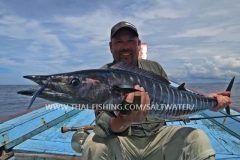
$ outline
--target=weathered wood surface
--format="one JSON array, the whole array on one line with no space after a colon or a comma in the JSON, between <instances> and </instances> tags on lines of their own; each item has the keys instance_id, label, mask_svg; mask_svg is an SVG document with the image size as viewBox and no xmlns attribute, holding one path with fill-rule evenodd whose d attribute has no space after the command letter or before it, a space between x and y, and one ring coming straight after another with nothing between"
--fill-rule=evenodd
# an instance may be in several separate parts
<instances>
[{"instance_id":1,"label":"weathered wood surface","mask_svg":"<svg viewBox=\"0 0 240 160\"><path fill-rule=\"evenodd\" d=\"M12 148L14 146L21 143L35 135L53 126L66 119L79 112L78 110L71 109L71 108L64 110L47 110L44 106L43 108L33 111L19 117L7 121L0 125L0 147L4 147L6 149Z\"/></svg>"},{"instance_id":2,"label":"weathered wood surface","mask_svg":"<svg viewBox=\"0 0 240 160\"><path fill-rule=\"evenodd\" d=\"M61 127L64 126L72 127L73 126L81 126L92 123L95 117L94 112L91 110L84 110L72 116L71 118L67 119L35 136L18 145L13 149L14 153L18 153L39 154L44 154L55 155L80 157L82 155L80 154L75 152L72 148L70 143L71 141L72 136L74 132L61 133Z\"/></svg>"},{"instance_id":3,"label":"weathered wood surface","mask_svg":"<svg viewBox=\"0 0 240 160\"><path fill-rule=\"evenodd\" d=\"M1 136L0 141L1 146L7 149L13 147L13 151L15 154L15 158L20 159L58 159L80 159L81 154L75 152L71 147L71 139L74 132L61 133L61 126L76 127L83 126L92 123L95 117L94 112L90 110L85 110L81 111L72 109L46 110L46 108L42 108L0 124L0 132ZM182 125L202 129L209 137L214 149L217 152L216 159L240 159L240 144L239 131L240 127L239 117L235 119L229 118L228 117L224 125L221 124L224 119L206 120L192 121L186 124L177 122L169 122L168 125ZM223 115L225 114L206 111L204 115L209 116ZM192 117L202 117L202 115L196 115ZM230 111L234 114L239 114L238 112Z\"/></svg>"},{"instance_id":4,"label":"weathered wood surface","mask_svg":"<svg viewBox=\"0 0 240 160\"><path fill-rule=\"evenodd\" d=\"M94 117L94 113L89 110L85 110L60 123L33 137L22 143L14 148L14 153L42 154L56 155L69 156L80 156L82 155L73 151L70 144L72 135L75 133L73 132L69 132L62 134L60 130L61 126L70 126L68 127L77 126L81 126L92 123ZM209 137L214 149L217 154L217 159L229 158L240 159L240 140L229 133L217 125L208 120L200 120L198 121L192 121L186 124L177 122L169 122L168 125L179 125L192 127L202 129ZM193 117L202 117L201 115L197 115ZM228 123L225 124L228 125Z\"/></svg>"}]
</instances>

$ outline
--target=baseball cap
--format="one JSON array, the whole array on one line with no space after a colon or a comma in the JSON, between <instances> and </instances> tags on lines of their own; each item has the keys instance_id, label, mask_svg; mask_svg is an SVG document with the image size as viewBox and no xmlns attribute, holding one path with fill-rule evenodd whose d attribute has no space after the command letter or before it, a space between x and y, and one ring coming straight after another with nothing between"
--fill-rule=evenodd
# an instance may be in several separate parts
<instances>
[{"instance_id":1,"label":"baseball cap","mask_svg":"<svg viewBox=\"0 0 240 160\"><path fill-rule=\"evenodd\" d=\"M110 39L111 39L118 30L122 28L129 28L133 30L136 34L138 37L138 32L136 27L132 24L128 22L122 21L113 26L111 30Z\"/></svg>"}]
</instances>

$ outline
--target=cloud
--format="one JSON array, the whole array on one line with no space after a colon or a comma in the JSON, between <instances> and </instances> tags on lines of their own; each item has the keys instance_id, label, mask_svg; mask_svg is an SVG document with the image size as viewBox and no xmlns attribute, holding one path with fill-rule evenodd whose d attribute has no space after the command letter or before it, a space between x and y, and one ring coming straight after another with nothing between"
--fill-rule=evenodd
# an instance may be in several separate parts
<instances>
[{"instance_id":1,"label":"cloud","mask_svg":"<svg viewBox=\"0 0 240 160\"><path fill-rule=\"evenodd\" d=\"M112 61L108 46L110 31L110 27L122 17L117 18L117 14L113 14L106 6L99 6L99 9L93 11L89 14L66 16L49 16L51 19L29 19L24 17L20 17L16 15L11 15L5 14L0 21L0 37L3 37L3 41L7 41L7 43L11 45L4 50L0 52L1 67L5 67L12 71L11 74L14 75L20 74L24 75L29 74L50 74L62 72L66 72L83 69L92 68L98 68L108 62ZM102 25L96 26L96 20L100 21ZM24 44L21 46L17 45L19 44ZM17 62L19 61L24 63Z\"/></svg>"},{"instance_id":2,"label":"cloud","mask_svg":"<svg viewBox=\"0 0 240 160\"><path fill-rule=\"evenodd\" d=\"M175 19L187 16L184 10L180 10L177 8L173 8L173 4L172 2L162 1L154 1L148 2L144 1L146 2L141 2L140 1L141 5L137 4L129 6L130 10L134 10L133 15L140 18L141 19L151 19L166 18Z\"/></svg>"},{"instance_id":3,"label":"cloud","mask_svg":"<svg viewBox=\"0 0 240 160\"><path fill-rule=\"evenodd\" d=\"M217 29L212 27L210 27L206 28L194 29L189 30L184 33L181 33L177 35L172 36L171 38L179 38L194 37L211 37L216 36L222 31L221 29Z\"/></svg>"},{"instance_id":4,"label":"cloud","mask_svg":"<svg viewBox=\"0 0 240 160\"><path fill-rule=\"evenodd\" d=\"M152 0L154 1L138 1L134 2L125 0L116 2L110 1L103 1L96 0L93 6L93 2L87 1L82 2L78 1L63 2L55 1L36 1L21 2L20 6L18 2L8 1L0 1L0 45L1 49L0 54L0 69L3 68L4 76L11 77L28 74L48 74L71 71L90 68L97 68L112 61L111 53L108 46L110 30L113 25L122 20L128 21L134 24L138 29L142 41L148 43L148 58L159 62L164 68L169 76L177 78L180 80L187 79L192 82L197 78L207 78L220 79L226 76L239 75L239 51L240 32L239 19L238 15L240 14L238 1L233 1L229 2L213 0L214 1L180 1L176 0L166 1Z\"/></svg>"},{"instance_id":5,"label":"cloud","mask_svg":"<svg viewBox=\"0 0 240 160\"><path fill-rule=\"evenodd\" d=\"M238 57L227 57L219 56L215 56L214 55L213 60L218 67L225 68L235 68L240 69L240 56Z\"/></svg>"},{"instance_id":6,"label":"cloud","mask_svg":"<svg viewBox=\"0 0 240 160\"><path fill-rule=\"evenodd\" d=\"M202 78L200 77L209 78L214 78L223 79L227 77L240 76L240 61L235 58L226 58L219 56L217 56L212 59L203 58L201 62L197 64L187 63L184 64L188 74L187 76L191 77L195 77ZM227 68L232 68L230 69L225 69Z\"/></svg>"},{"instance_id":7,"label":"cloud","mask_svg":"<svg viewBox=\"0 0 240 160\"><path fill-rule=\"evenodd\" d=\"M59 52L63 53L64 52L66 51L66 47L60 42L57 36L58 35L49 34L50 30L45 28L41 27L41 22L36 20L28 20L20 17L10 16L3 16L3 17L0 21L1 25L2 25L0 33L1 36L5 36L13 38L19 40L32 40L32 46L43 45L57 48Z\"/></svg>"}]
</instances>

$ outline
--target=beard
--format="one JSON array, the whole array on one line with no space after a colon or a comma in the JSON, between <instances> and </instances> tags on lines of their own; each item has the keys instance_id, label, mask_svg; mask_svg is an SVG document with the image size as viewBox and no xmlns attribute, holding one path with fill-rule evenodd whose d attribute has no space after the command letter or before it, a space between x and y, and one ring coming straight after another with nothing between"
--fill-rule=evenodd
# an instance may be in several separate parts
<instances>
[{"instance_id":1,"label":"beard","mask_svg":"<svg viewBox=\"0 0 240 160\"><path fill-rule=\"evenodd\" d=\"M133 52L130 50L123 50L121 51L120 51L118 55L119 55L119 59L120 61L125 63L132 64L133 60Z\"/></svg>"},{"instance_id":2,"label":"beard","mask_svg":"<svg viewBox=\"0 0 240 160\"><path fill-rule=\"evenodd\" d=\"M114 58L114 62L123 62L128 64L137 65L138 53L136 53L132 50L128 49L123 49L121 50L117 52L116 51L114 55L113 53Z\"/></svg>"}]
</instances>

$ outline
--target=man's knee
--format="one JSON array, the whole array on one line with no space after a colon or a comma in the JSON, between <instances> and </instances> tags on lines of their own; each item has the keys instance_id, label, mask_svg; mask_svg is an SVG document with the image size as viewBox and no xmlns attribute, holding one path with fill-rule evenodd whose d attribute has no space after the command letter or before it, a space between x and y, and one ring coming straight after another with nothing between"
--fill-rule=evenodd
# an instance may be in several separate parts
<instances>
[{"instance_id":1,"label":"man's knee","mask_svg":"<svg viewBox=\"0 0 240 160\"><path fill-rule=\"evenodd\" d=\"M212 148L210 141L208 137L203 131L198 129L194 129L187 137L185 141L188 144L194 144L195 147L200 146L204 146L204 148Z\"/></svg>"},{"instance_id":2,"label":"man's knee","mask_svg":"<svg viewBox=\"0 0 240 160\"><path fill-rule=\"evenodd\" d=\"M107 152L105 151L109 148L107 147L108 145L108 139L100 137L93 133L91 133L87 138L82 148L83 150L83 155L87 153L89 154L89 152L97 154Z\"/></svg>"},{"instance_id":3,"label":"man's knee","mask_svg":"<svg viewBox=\"0 0 240 160\"><path fill-rule=\"evenodd\" d=\"M203 131L198 129L194 129L187 137L185 140L185 145L183 149L184 151L184 148L186 152L184 153L188 153L192 157L198 157L200 159L204 159L209 157L213 157L214 158L215 153L213 149L210 141L208 137Z\"/></svg>"},{"instance_id":4,"label":"man's knee","mask_svg":"<svg viewBox=\"0 0 240 160\"><path fill-rule=\"evenodd\" d=\"M104 138L100 137L93 133L91 133L87 138L83 146L82 155L82 156L84 160L93 159L112 159L113 157L117 157L116 156L115 150L116 151L120 152L120 146L118 138Z\"/></svg>"},{"instance_id":5,"label":"man's knee","mask_svg":"<svg viewBox=\"0 0 240 160\"><path fill-rule=\"evenodd\" d=\"M165 148L165 156L169 159L176 159L176 157L179 157L179 159L192 159L190 160L197 159L204 159L210 156L216 155L213 149L209 139L205 133L201 130L189 127L173 127L172 132L171 130L172 134L169 137L169 139ZM176 154L171 154L174 152Z\"/></svg>"}]
</instances>

